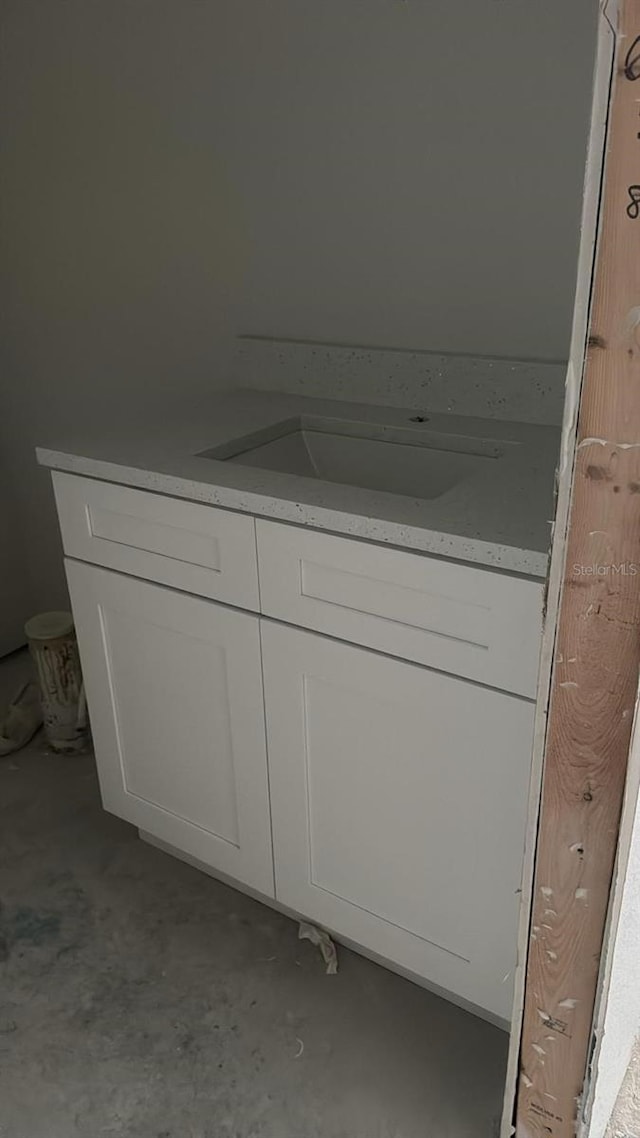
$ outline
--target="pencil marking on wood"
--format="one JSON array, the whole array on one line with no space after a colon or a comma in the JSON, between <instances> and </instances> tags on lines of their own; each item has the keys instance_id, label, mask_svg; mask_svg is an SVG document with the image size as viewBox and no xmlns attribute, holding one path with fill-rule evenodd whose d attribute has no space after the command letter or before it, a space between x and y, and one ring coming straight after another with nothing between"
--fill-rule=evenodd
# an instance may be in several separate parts
<instances>
[{"instance_id":1,"label":"pencil marking on wood","mask_svg":"<svg viewBox=\"0 0 640 1138\"><path fill-rule=\"evenodd\" d=\"M634 81L640 79L640 34L633 41L627 52L624 63L623 70L624 76L630 81Z\"/></svg>"},{"instance_id":2,"label":"pencil marking on wood","mask_svg":"<svg viewBox=\"0 0 640 1138\"><path fill-rule=\"evenodd\" d=\"M632 184L628 189L629 202L626 209L627 216L632 220L637 220L640 215L640 184Z\"/></svg>"}]
</instances>

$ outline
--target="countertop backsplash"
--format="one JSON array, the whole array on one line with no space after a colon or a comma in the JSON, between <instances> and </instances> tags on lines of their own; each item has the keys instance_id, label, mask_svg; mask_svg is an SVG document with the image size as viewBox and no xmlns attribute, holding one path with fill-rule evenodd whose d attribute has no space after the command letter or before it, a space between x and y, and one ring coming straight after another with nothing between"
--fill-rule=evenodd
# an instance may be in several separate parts
<instances>
[{"instance_id":1,"label":"countertop backsplash","mask_svg":"<svg viewBox=\"0 0 640 1138\"><path fill-rule=\"evenodd\" d=\"M432 352L343 346L248 336L237 339L232 368L233 386L381 405L403 407L435 413L449 413L553 426L562 424L566 363L477 357Z\"/></svg>"}]
</instances>

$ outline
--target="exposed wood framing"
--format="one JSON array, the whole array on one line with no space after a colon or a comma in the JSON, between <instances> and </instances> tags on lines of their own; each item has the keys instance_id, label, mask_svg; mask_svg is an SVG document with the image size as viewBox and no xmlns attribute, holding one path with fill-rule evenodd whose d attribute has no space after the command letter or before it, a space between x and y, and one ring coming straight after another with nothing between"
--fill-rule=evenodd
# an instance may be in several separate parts
<instances>
[{"instance_id":1,"label":"exposed wood framing","mask_svg":"<svg viewBox=\"0 0 640 1138\"><path fill-rule=\"evenodd\" d=\"M640 33L640 0L621 0L605 179L588 351L581 394L566 545L554 560L564 566L552 676L543 774L516 1107L517 1138L572 1138L576 1131L592 1035L592 1017L616 850L640 660L640 57L632 45ZM569 483L571 463L565 462L564 481Z\"/></svg>"},{"instance_id":2,"label":"exposed wood framing","mask_svg":"<svg viewBox=\"0 0 640 1138\"><path fill-rule=\"evenodd\" d=\"M566 542L577 433L577 418L586 347L600 201L605 140L609 110L615 41L612 25L617 23L617 0L600 0L600 6L589 140L586 158L580 244L576 280L576 291L566 383L563 425L557 481L557 495L541 652L525 849L513 1010L502 1122L499 1138L511 1138L514 1132L514 1106L518 1077L533 885L533 874L553 658L560 598L564 573Z\"/></svg>"}]
</instances>

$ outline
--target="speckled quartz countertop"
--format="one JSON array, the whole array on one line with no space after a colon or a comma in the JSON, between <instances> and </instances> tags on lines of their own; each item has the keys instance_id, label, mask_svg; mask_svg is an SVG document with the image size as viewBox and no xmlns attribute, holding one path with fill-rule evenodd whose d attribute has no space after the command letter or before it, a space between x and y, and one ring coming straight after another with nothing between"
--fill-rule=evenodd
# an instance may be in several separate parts
<instances>
[{"instance_id":1,"label":"speckled quartz countertop","mask_svg":"<svg viewBox=\"0 0 640 1138\"><path fill-rule=\"evenodd\" d=\"M553 503L553 483L560 438L559 428L425 412L425 423L412 422L415 411L260 391L240 390L181 407L161 422L150 413L144 424L123 423L114 434L96 429L79 437L57 438L37 449L38 461L47 467L399 547L539 577L546 575ZM422 433L435 448L439 436L492 441L501 455L436 498L423 499L245 466L238 460L232 462L202 457L201 452L219 448L240 437L271 428L287 418L314 416L366 425L367 437L400 427Z\"/></svg>"}]
</instances>

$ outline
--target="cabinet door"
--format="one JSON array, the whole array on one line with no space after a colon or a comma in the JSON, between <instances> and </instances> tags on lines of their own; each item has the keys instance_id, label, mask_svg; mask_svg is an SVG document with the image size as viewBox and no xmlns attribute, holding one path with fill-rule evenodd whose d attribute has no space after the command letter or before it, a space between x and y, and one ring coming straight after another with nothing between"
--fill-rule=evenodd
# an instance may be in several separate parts
<instances>
[{"instance_id":1,"label":"cabinet door","mask_svg":"<svg viewBox=\"0 0 640 1138\"><path fill-rule=\"evenodd\" d=\"M92 725L103 804L110 811L219 870L273 897L273 876L258 618L205 600L69 559L66 564Z\"/></svg>"},{"instance_id":2,"label":"cabinet door","mask_svg":"<svg viewBox=\"0 0 640 1138\"><path fill-rule=\"evenodd\" d=\"M313 634L263 621L262 635L277 899L322 925L504 1020L510 1013L534 705L522 699Z\"/></svg>"}]
</instances>

